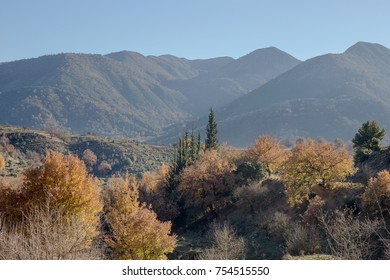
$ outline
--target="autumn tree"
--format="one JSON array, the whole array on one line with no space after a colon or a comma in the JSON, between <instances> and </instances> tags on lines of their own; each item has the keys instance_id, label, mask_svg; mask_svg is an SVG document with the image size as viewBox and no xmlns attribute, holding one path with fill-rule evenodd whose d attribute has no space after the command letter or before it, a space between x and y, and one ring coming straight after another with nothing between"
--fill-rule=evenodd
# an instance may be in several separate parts
<instances>
[{"instance_id":1,"label":"autumn tree","mask_svg":"<svg viewBox=\"0 0 390 280\"><path fill-rule=\"evenodd\" d=\"M103 175L106 175L110 170L111 172L112 167L111 164L106 161L102 161L99 165L98 168L98 172Z\"/></svg>"},{"instance_id":2,"label":"autumn tree","mask_svg":"<svg viewBox=\"0 0 390 280\"><path fill-rule=\"evenodd\" d=\"M205 148L206 150L213 149L217 149L219 145L218 142L218 135L217 124L215 119L214 112L212 108L210 108L206 130Z\"/></svg>"},{"instance_id":3,"label":"autumn tree","mask_svg":"<svg viewBox=\"0 0 390 280\"><path fill-rule=\"evenodd\" d=\"M115 178L110 180L104 196L104 213L111 232L106 240L113 250L113 257L116 259L150 260L155 259L165 259L167 253L172 252L176 244L176 240L175 236L170 235L171 223L158 221L156 214L144 204L140 204L139 199L139 182L134 178L127 176L123 178Z\"/></svg>"},{"instance_id":4,"label":"autumn tree","mask_svg":"<svg viewBox=\"0 0 390 280\"><path fill-rule=\"evenodd\" d=\"M248 150L248 156L250 160L257 162L265 166L269 174L281 167L288 157L288 152L286 148L281 144L279 142L276 138L266 135L262 135L256 139L255 143Z\"/></svg>"},{"instance_id":5,"label":"autumn tree","mask_svg":"<svg viewBox=\"0 0 390 280\"><path fill-rule=\"evenodd\" d=\"M368 185L362 197L362 203L365 210L371 214L375 215L378 214L382 215L385 214L389 214L390 208L390 172L386 170L382 170L382 171L378 173L376 178L371 178L368 183Z\"/></svg>"},{"instance_id":6,"label":"autumn tree","mask_svg":"<svg viewBox=\"0 0 390 280\"><path fill-rule=\"evenodd\" d=\"M234 171L236 170L236 166L221 156L217 150L212 149L200 154L198 160L192 165L186 168L181 172L180 177L179 192L184 201L185 208L190 209L194 212L194 215L201 216L208 213L213 214L217 213L222 208L228 204L234 188Z\"/></svg>"},{"instance_id":7,"label":"autumn tree","mask_svg":"<svg viewBox=\"0 0 390 280\"><path fill-rule=\"evenodd\" d=\"M322 140L316 140L308 139L295 145L288 159L284 164L281 176L281 178L285 185L285 189L290 205L301 204L303 201L308 199L314 185L318 185L324 188L331 188L334 183L342 181L348 176L354 173L353 163L352 158L345 148L340 150L337 146Z\"/></svg>"},{"instance_id":8,"label":"autumn tree","mask_svg":"<svg viewBox=\"0 0 390 280\"><path fill-rule=\"evenodd\" d=\"M96 165L97 161L97 157L93 151L89 149L85 149L87 150L84 150L82 158L88 167L91 169Z\"/></svg>"},{"instance_id":9,"label":"autumn tree","mask_svg":"<svg viewBox=\"0 0 390 280\"><path fill-rule=\"evenodd\" d=\"M355 153L354 159L355 163L360 163L366 160L372 152L380 150L380 144L383 139L385 135L385 130L379 126L378 122L372 121L368 121L363 123L354 137L352 141L353 142L353 146Z\"/></svg>"},{"instance_id":10,"label":"autumn tree","mask_svg":"<svg viewBox=\"0 0 390 280\"><path fill-rule=\"evenodd\" d=\"M42 167L29 170L25 173L25 180L23 185L21 197L24 200L21 204L23 211L37 207L43 206L56 209L69 216L74 215L80 218L86 226L85 229L91 240L97 233L97 228L99 221L97 214L101 211L101 206L98 187L94 179L87 172L84 162L75 156L62 154L57 152L49 152L46 156Z\"/></svg>"}]
</instances>

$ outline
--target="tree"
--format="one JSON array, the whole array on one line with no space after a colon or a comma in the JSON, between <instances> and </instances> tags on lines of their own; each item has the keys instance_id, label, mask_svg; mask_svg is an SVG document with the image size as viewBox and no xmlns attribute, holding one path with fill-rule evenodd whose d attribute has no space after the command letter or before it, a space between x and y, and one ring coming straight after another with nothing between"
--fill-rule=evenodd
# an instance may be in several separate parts
<instances>
[{"instance_id":1,"label":"tree","mask_svg":"<svg viewBox=\"0 0 390 280\"><path fill-rule=\"evenodd\" d=\"M342 181L348 176L354 173L352 158L345 148L340 150L336 145L320 140L315 141L311 139L308 139L295 145L290 156L283 166L281 178L285 185L287 196L291 205L301 204L303 201L308 199L314 185L318 185L324 188L331 188L334 183Z\"/></svg>"},{"instance_id":2,"label":"tree","mask_svg":"<svg viewBox=\"0 0 390 280\"><path fill-rule=\"evenodd\" d=\"M285 146L281 145L276 138L266 135L262 135L256 139L255 144L250 147L248 151L248 156L250 160L257 162L265 166L269 174L270 174L276 170L281 167L288 157L288 152Z\"/></svg>"},{"instance_id":3,"label":"tree","mask_svg":"<svg viewBox=\"0 0 390 280\"><path fill-rule=\"evenodd\" d=\"M176 244L176 237L171 235L170 236L171 222L159 222L155 213L145 205L139 203L139 185L136 179L128 176L122 178L117 178L110 180L109 185L104 196L104 208L105 216L111 232L106 240L113 250L113 256L117 259L149 260L156 259L165 259L167 253L172 252Z\"/></svg>"},{"instance_id":4,"label":"tree","mask_svg":"<svg viewBox=\"0 0 390 280\"><path fill-rule=\"evenodd\" d=\"M89 149L85 149L87 150L84 150L82 158L88 167L91 168L96 165L97 161L97 157L93 151Z\"/></svg>"},{"instance_id":5,"label":"tree","mask_svg":"<svg viewBox=\"0 0 390 280\"><path fill-rule=\"evenodd\" d=\"M201 216L208 213L215 214L222 208L227 205L234 189L234 171L236 170L236 166L221 156L217 150L212 149L200 154L198 160L192 165L184 169L180 174L178 190L184 202L184 207L191 210L196 215Z\"/></svg>"},{"instance_id":6,"label":"tree","mask_svg":"<svg viewBox=\"0 0 390 280\"><path fill-rule=\"evenodd\" d=\"M365 161L372 152L380 150L380 144L383 139L385 135L385 130L379 126L378 122L372 121L368 121L363 123L361 127L355 135L352 141L353 143L353 147L355 151L355 157L354 155L355 164L360 163Z\"/></svg>"},{"instance_id":7,"label":"tree","mask_svg":"<svg viewBox=\"0 0 390 280\"><path fill-rule=\"evenodd\" d=\"M213 109L211 107L208 119L208 123L206 129L205 149L207 150L212 149L217 149L219 145L218 143L218 139L217 132L218 134L217 126L214 115Z\"/></svg>"},{"instance_id":8,"label":"tree","mask_svg":"<svg viewBox=\"0 0 390 280\"><path fill-rule=\"evenodd\" d=\"M107 161L103 161L99 164L98 169L99 173L103 175L107 174L112 168L111 163L110 165Z\"/></svg>"},{"instance_id":9,"label":"tree","mask_svg":"<svg viewBox=\"0 0 390 280\"><path fill-rule=\"evenodd\" d=\"M376 178L371 178L368 183L368 185L362 197L362 203L365 210L370 214L375 215L379 214L380 215L389 214L390 206L390 172L386 170L382 170L382 171L378 173Z\"/></svg>"},{"instance_id":10,"label":"tree","mask_svg":"<svg viewBox=\"0 0 390 280\"><path fill-rule=\"evenodd\" d=\"M89 242L97 233L97 228L99 221L97 214L101 211L101 206L98 186L94 179L88 174L84 162L76 157L71 155L66 155L56 152L48 152L41 168L32 169L26 172L21 197L25 201L20 201L21 211L25 212L36 207L47 207L57 209L66 215L79 217L85 224L85 229L89 237Z\"/></svg>"}]
</instances>

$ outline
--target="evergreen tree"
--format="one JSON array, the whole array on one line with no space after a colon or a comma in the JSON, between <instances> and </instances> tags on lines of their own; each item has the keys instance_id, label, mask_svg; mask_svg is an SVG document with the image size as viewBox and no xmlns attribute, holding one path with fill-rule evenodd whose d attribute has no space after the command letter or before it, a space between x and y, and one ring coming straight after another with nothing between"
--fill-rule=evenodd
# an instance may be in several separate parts
<instances>
[{"instance_id":1,"label":"evergreen tree","mask_svg":"<svg viewBox=\"0 0 390 280\"><path fill-rule=\"evenodd\" d=\"M190 143L191 147L191 159L193 163L196 159L198 154L198 150L197 143L195 141L195 137L193 129L192 128L191 137Z\"/></svg>"},{"instance_id":2,"label":"evergreen tree","mask_svg":"<svg viewBox=\"0 0 390 280\"><path fill-rule=\"evenodd\" d=\"M352 141L353 143L353 147L355 151L354 160L355 160L355 164L360 163L366 160L372 152L380 150L380 144L383 139L385 135L385 130L379 126L378 122L372 121L366 121L361 127L355 135Z\"/></svg>"},{"instance_id":3,"label":"evergreen tree","mask_svg":"<svg viewBox=\"0 0 390 280\"><path fill-rule=\"evenodd\" d=\"M210 108L210 111L208 119L208 123L206 129L206 133L205 148L206 150L213 149L217 149L219 145L218 142L218 138L217 133L218 133L217 129L217 125L215 120L214 113L212 108Z\"/></svg>"}]
</instances>

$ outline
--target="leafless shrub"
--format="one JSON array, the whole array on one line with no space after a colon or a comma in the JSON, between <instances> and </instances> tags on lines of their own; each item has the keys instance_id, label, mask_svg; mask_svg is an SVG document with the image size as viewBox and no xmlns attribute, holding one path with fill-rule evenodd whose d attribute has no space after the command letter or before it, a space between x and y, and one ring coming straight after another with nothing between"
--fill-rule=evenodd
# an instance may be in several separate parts
<instances>
[{"instance_id":1,"label":"leafless shrub","mask_svg":"<svg viewBox=\"0 0 390 280\"><path fill-rule=\"evenodd\" d=\"M355 260L362 259L370 259L374 251L374 238L376 237L376 233L381 226L380 220L371 220L367 218L353 217L353 211L349 209L346 209L342 211L337 210L332 218L330 215L322 215L320 218L320 222L324 229L327 236L327 242L332 254L337 257L343 259L351 259Z\"/></svg>"},{"instance_id":2,"label":"leafless shrub","mask_svg":"<svg viewBox=\"0 0 390 280\"><path fill-rule=\"evenodd\" d=\"M294 224L290 229L285 235L286 245L286 250L288 254L298 256L296 255L301 255L319 253L321 250L321 237L319 231L314 227L310 227L304 226L300 224Z\"/></svg>"},{"instance_id":3,"label":"leafless shrub","mask_svg":"<svg viewBox=\"0 0 390 280\"><path fill-rule=\"evenodd\" d=\"M95 259L100 258L101 254L97 248L85 248L87 236L84 223L78 218L74 216L64 215L59 211L42 208L36 208L26 215L23 221L15 224L3 218L0 219L0 259L10 260L11 259L32 259L38 260L61 259Z\"/></svg>"},{"instance_id":4,"label":"leafless shrub","mask_svg":"<svg viewBox=\"0 0 390 280\"><path fill-rule=\"evenodd\" d=\"M275 212L273 216L267 223L267 225L268 231L270 235L283 240L290 229L291 227L291 223L290 219L287 214L280 212Z\"/></svg>"},{"instance_id":5,"label":"leafless shrub","mask_svg":"<svg viewBox=\"0 0 390 280\"><path fill-rule=\"evenodd\" d=\"M215 224L212 225L210 233L210 240L213 244L211 248L205 250L200 254L199 258L205 260L230 260L245 259L246 253L246 246L244 238L237 236L236 232L231 225L225 223L221 225Z\"/></svg>"}]
</instances>

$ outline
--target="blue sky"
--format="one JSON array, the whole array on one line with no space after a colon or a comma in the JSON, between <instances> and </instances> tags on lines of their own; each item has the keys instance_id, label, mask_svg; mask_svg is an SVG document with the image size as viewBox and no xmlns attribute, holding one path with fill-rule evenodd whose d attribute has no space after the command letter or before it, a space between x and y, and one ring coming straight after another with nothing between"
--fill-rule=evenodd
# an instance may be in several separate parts
<instances>
[{"instance_id":1,"label":"blue sky","mask_svg":"<svg viewBox=\"0 0 390 280\"><path fill-rule=\"evenodd\" d=\"M0 62L8 61L64 52L96 53L103 54L124 50L136 51L146 55L171 54L192 59L225 56L239 57L259 48L274 46L302 60L326 53L336 53L341 52L358 41L376 42L390 48L390 1L386 0L252 0L65 0L0 0Z\"/></svg>"}]
</instances>

